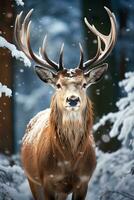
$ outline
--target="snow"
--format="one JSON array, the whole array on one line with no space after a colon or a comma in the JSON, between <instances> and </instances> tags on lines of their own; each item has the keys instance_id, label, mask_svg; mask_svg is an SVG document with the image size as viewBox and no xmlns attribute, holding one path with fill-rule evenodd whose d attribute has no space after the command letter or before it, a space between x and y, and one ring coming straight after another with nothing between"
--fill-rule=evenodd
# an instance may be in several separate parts
<instances>
[{"instance_id":1,"label":"snow","mask_svg":"<svg viewBox=\"0 0 134 200\"><path fill-rule=\"evenodd\" d=\"M51 109L47 108L49 109L46 109L40 112L34 117L32 118L27 126L26 134L24 136L22 142L25 143L33 143L33 141L36 137L38 141L38 138L40 138L40 134L42 131L43 128L44 130L44 126L47 127L49 122L50 121L48 121ZM33 127L31 128L28 127Z\"/></svg>"},{"instance_id":2,"label":"snow","mask_svg":"<svg viewBox=\"0 0 134 200\"><path fill-rule=\"evenodd\" d=\"M12 96L12 92L11 89L6 86L7 85L2 85L1 81L0 84L0 98L4 92L5 96L11 97Z\"/></svg>"},{"instance_id":3,"label":"snow","mask_svg":"<svg viewBox=\"0 0 134 200\"><path fill-rule=\"evenodd\" d=\"M21 5L19 6L24 6L24 2L21 0L15 0L15 1L18 6Z\"/></svg>"},{"instance_id":4,"label":"snow","mask_svg":"<svg viewBox=\"0 0 134 200\"><path fill-rule=\"evenodd\" d=\"M10 50L11 52L12 57L15 57L16 59L20 59L19 60L24 62L24 65L30 67L31 66L31 62L30 61L23 52L20 51L16 49L15 45L14 45L10 43L4 38L1 36L0 37L0 47L6 48Z\"/></svg>"},{"instance_id":5,"label":"snow","mask_svg":"<svg viewBox=\"0 0 134 200\"><path fill-rule=\"evenodd\" d=\"M134 195L133 187L134 183L134 181L132 173L132 169L134 165L133 156L134 158L134 152L129 150L129 149L122 147L124 148L122 148L116 152L112 153L104 153L97 151L97 157L98 157L97 161L98 163L94 174L90 183L89 182L89 187L88 194L86 200L91 199L97 199L95 200L101 199L102 194L103 194L108 191L113 191L123 193L129 193L130 195ZM117 193L115 199L113 193L106 197L108 198L103 198L103 200L110 199L108 200L120 199L120 195L118 194Z\"/></svg>"}]
</instances>

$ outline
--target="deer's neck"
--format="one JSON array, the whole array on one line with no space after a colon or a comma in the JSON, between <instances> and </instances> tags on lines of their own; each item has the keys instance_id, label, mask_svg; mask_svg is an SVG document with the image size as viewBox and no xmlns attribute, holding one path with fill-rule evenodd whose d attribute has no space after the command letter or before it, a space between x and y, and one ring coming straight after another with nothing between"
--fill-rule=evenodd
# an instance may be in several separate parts
<instances>
[{"instance_id":1,"label":"deer's neck","mask_svg":"<svg viewBox=\"0 0 134 200\"><path fill-rule=\"evenodd\" d=\"M51 111L50 118L51 127L53 127L53 133L58 140L61 145L65 148L71 149L71 151L76 152L86 139L88 137L92 130L92 108L91 103L88 98L87 100L87 104L84 110L82 111L75 112L73 111L70 112L66 111L61 111L57 106L55 96L52 101L51 107Z\"/></svg>"}]
</instances>

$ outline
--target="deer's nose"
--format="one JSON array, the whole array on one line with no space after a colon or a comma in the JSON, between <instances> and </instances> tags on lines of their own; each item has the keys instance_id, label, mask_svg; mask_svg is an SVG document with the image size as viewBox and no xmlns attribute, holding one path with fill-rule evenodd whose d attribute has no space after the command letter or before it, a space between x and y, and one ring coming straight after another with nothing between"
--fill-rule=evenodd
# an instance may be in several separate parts
<instances>
[{"instance_id":1,"label":"deer's nose","mask_svg":"<svg viewBox=\"0 0 134 200\"><path fill-rule=\"evenodd\" d=\"M80 98L75 96L70 96L72 97L67 97L66 102L67 100L67 102L71 107L75 107L78 103L79 101L80 103Z\"/></svg>"}]
</instances>

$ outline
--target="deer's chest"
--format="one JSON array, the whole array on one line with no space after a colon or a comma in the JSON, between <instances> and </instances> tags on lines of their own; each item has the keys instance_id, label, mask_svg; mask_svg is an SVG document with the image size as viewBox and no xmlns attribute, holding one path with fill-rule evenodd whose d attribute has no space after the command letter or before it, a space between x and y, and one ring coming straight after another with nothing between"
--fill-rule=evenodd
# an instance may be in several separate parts
<instances>
[{"instance_id":1,"label":"deer's chest","mask_svg":"<svg viewBox=\"0 0 134 200\"><path fill-rule=\"evenodd\" d=\"M52 158L52 153L50 153L51 156L45 156L44 164L41 166L44 166L44 170L42 167L42 177L41 179L46 182L51 190L55 190L59 192L64 192L68 193L72 192L72 191L77 188L78 190L79 188L83 182L88 182L91 176L93 170L95 166L95 163L92 158L94 152L91 153L93 154L87 153L82 155L76 159L74 160L66 160L62 158L62 156L57 157L53 157Z\"/></svg>"}]
</instances>

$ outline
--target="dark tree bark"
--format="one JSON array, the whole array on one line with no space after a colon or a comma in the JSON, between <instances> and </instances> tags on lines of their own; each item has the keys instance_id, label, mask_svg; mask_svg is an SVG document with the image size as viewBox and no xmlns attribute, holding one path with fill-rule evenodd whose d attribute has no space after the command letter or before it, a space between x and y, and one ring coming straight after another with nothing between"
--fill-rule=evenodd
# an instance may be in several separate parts
<instances>
[{"instance_id":1,"label":"dark tree bark","mask_svg":"<svg viewBox=\"0 0 134 200\"><path fill-rule=\"evenodd\" d=\"M0 99L0 152L7 153L12 153L13 151L13 123L12 118L13 120L12 98L5 97L4 94ZM4 1L1 0L0 3L0 35L2 36L10 42L12 42L13 35L13 31L14 13L13 2L8 0L4 0ZM11 65L12 65L12 61L10 52L6 49L2 48L0 48L0 81L1 83L6 85L10 88L12 88L12 69L13 69Z\"/></svg>"}]
</instances>

